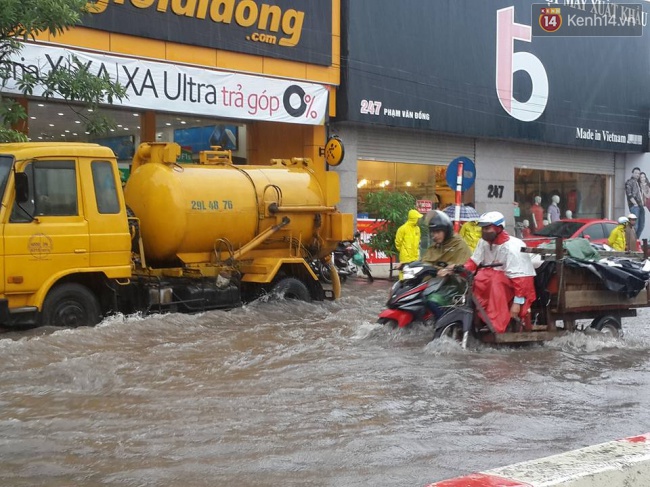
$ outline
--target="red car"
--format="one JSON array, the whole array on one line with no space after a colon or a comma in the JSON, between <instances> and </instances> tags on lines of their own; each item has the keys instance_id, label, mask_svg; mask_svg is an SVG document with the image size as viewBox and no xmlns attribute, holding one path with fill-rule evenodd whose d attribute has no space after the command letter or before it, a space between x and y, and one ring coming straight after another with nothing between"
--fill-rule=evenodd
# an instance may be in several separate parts
<instances>
[{"instance_id":1,"label":"red car","mask_svg":"<svg viewBox=\"0 0 650 487\"><path fill-rule=\"evenodd\" d=\"M567 219L554 222L533 233L531 237L523 239L528 247L536 247L544 243L549 243L556 237L561 237L565 239L572 238L587 238L591 243L598 244L607 244L609 235L617 225L616 221L604 219Z\"/></svg>"}]
</instances>

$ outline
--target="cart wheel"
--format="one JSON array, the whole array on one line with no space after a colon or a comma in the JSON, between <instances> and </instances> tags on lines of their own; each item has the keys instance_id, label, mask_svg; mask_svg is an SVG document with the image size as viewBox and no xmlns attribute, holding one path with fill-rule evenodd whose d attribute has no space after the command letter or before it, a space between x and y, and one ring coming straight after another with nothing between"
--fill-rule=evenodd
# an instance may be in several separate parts
<instances>
[{"instance_id":1,"label":"cart wheel","mask_svg":"<svg viewBox=\"0 0 650 487\"><path fill-rule=\"evenodd\" d=\"M623 335L620 319L612 315L607 315L596 318L592 322L590 327L598 331L607 336L611 336L613 338L621 338Z\"/></svg>"}]
</instances>

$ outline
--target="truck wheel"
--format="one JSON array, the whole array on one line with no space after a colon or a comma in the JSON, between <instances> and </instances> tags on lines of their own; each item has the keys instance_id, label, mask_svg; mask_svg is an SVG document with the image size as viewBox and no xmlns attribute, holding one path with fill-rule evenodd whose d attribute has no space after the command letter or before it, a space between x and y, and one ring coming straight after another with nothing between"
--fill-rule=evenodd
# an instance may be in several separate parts
<instances>
[{"instance_id":1,"label":"truck wheel","mask_svg":"<svg viewBox=\"0 0 650 487\"><path fill-rule=\"evenodd\" d=\"M93 326L100 322L101 316L100 306L96 297L89 289L84 286L73 283L66 283L57 286L50 291L44 303L42 313L42 324L45 326L62 326L66 327Z\"/></svg>"},{"instance_id":2,"label":"truck wheel","mask_svg":"<svg viewBox=\"0 0 650 487\"><path fill-rule=\"evenodd\" d=\"M620 319L611 315L607 315L594 319L590 326L592 328L598 331L607 336L610 336L614 338L620 338L623 336L621 324Z\"/></svg>"},{"instance_id":3,"label":"truck wheel","mask_svg":"<svg viewBox=\"0 0 650 487\"><path fill-rule=\"evenodd\" d=\"M434 336L434 340L443 337L449 338L459 342L461 342L463 338L463 330L461 322L454 322L436 330Z\"/></svg>"},{"instance_id":4,"label":"truck wheel","mask_svg":"<svg viewBox=\"0 0 650 487\"><path fill-rule=\"evenodd\" d=\"M295 299L308 302L312 301L310 293L306 285L296 278L287 277L282 279L275 284L272 290L272 293L284 299Z\"/></svg>"}]
</instances>

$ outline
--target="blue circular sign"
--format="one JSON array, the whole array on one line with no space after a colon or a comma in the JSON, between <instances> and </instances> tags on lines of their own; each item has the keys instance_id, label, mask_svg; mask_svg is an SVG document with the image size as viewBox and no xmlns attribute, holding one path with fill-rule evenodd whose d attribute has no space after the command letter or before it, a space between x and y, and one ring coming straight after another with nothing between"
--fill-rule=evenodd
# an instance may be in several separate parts
<instances>
[{"instance_id":1,"label":"blue circular sign","mask_svg":"<svg viewBox=\"0 0 650 487\"><path fill-rule=\"evenodd\" d=\"M451 189L456 190L458 165L461 161L463 164L462 191L465 191L472 187L476 178L476 170L473 161L467 157L462 156L453 160L448 166L446 172L446 179L447 183Z\"/></svg>"}]
</instances>

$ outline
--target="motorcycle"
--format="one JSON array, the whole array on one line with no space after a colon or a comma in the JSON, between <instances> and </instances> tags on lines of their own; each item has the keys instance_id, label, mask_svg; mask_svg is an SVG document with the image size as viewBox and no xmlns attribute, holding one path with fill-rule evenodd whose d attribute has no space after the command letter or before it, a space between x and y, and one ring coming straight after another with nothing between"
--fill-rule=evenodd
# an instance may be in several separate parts
<instances>
[{"instance_id":1,"label":"motorcycle","mask_svg":"<svg viewBox=\"0 0 650 487\"><path fill-rule=\"evenodd\" d=\"M474 276L480 269L501 266L501 263L480 265L475 273L467 271L463 266L455 266L451 275L437 278L437 268L422 262L412 262L403 267L404 278L393 285L386 309L380 313L378 322L397 328L403 328L416 321L434 326L434 339L446 337L460 341L464 348L476 322L489 324L489 319L472 294ZM447 303L440 306L440 312L437 318L427 305L428 297L433 293L441 293L447 296ZM445 267L447 263L439 262L437 267Z\"/></svg>"},{"instance_id":2,"label":"motorcycle","mask_svg":"<svg viewBox=\"0 0 650 487\"><path fill-rule=\"evenodd\" d=\"M454 269L467 284L464 297L460 306L446 308L444 314L435 322L434 340L442 337L446 337L461 342L463 349L467 348L468 339L472 336L479 339L482 334L495 334L494 326L484 309L473 294L473 283L476 275L482 268L493 268L503 266L503 263L480 264L474 273L460 266ZM519 318L512 318L506 332L521 332L525 326Z\"/></svg>"},{"instance_id":3,"label":"motorcycle","mask_svg":"<svg viewBox=\"0 0 650 487\"><path fill-rule=\"evenodd\" d=\"M422 262L416 261L404 265L402 269L403 277L392 286L385 310L380 313L378 322L396 328L403 328L416 321L431 325L435 320L435 316L427 306L427 297L432 293L439 291L448 279L444 277L437 277L437 268L446 266L445 262L440 262L438 267Z\"/></svg>"},{"instance_id":4,"label":"motorcycle","mask_svg":"<svg viewBox=\"0 0 650 487\"><path fill-rule=\"evenodd\" d=\"M367 277L370 282L374 280L359 241L359 236L355 235L354 241L343 241L338 244L332 255L332 261L335 266L341 282L344 282L350 276L356 276L359 270ZM331 275L329 267L321 262L312 263L312 268L321 280L326 283L331 283Z\"/></svg>"}]
</instances>

